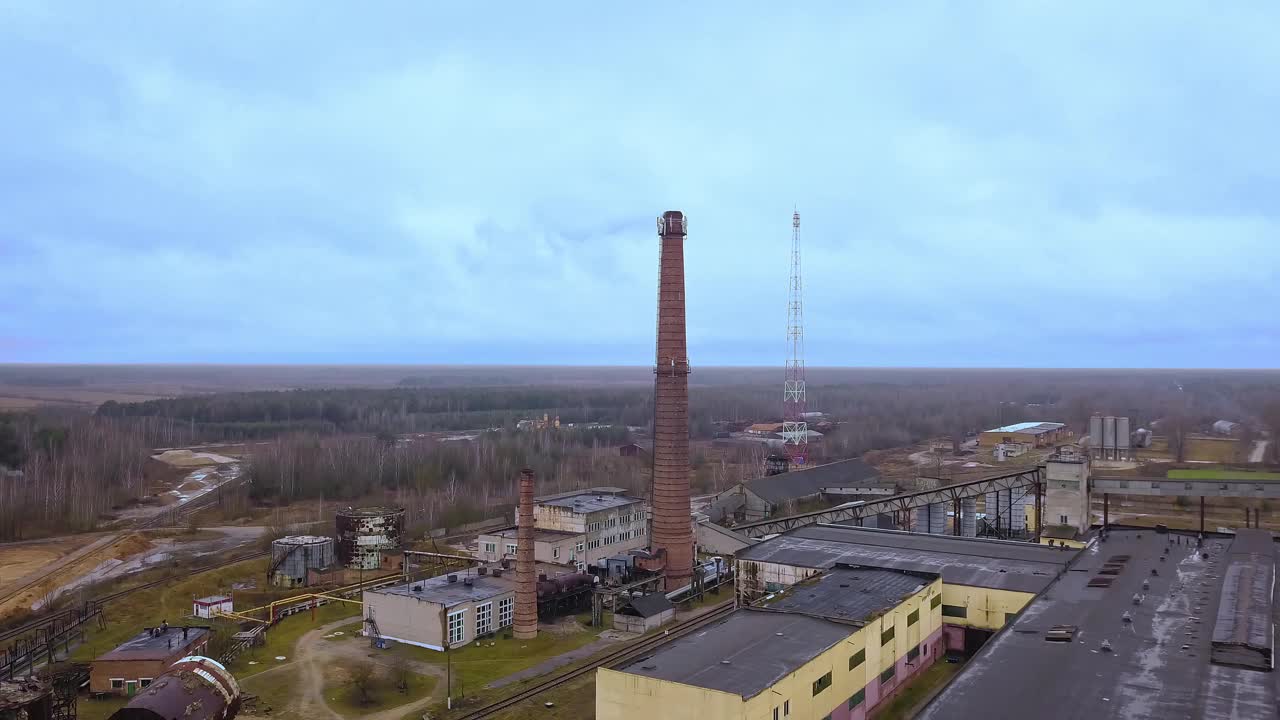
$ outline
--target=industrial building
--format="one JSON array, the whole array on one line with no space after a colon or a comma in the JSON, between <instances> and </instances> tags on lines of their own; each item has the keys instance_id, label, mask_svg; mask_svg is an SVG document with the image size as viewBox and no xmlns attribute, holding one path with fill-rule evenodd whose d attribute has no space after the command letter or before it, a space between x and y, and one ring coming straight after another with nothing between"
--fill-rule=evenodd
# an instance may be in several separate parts
<instances>
[{"instance_id":1,"label":"industrial building","mask_svg":"<svg viewBox=\"0 0 1280 720\"><path fill-rule=\"evenodd\" d=\"M605 558L647 547L649 540L647 526L650 511L644 500L627 495L625 488L597 487L536 498L533 505L534 525L534 557L537 562L576 566L579 571L585 571L587 567L603 567ZM515 559L517 544L517 529L513 527L479 535L476 557L485 562Z\"/></svg>"},{"instance_id":2,"label":"industrial building","mask_svg":"<svg viewBox=\"0 0 1280 720\"><path fill-rule=\"evenodd\" d=\"M551 530L534 529L535 562L550 563L575 566L584 570L586 565L585 538L584 534ZM517 546L517 528L512 527L478 535L475 557L483 563L498 563L504 560L515 561Z\"/></svg>"},{"instance_id":3,"label":"industrial building","mask_svg":"<svg viewBox=\"0 0 1280 720\"><path fill-rule=\"evenodd\" d=\"M147 628L134 637L95 659L91 663L89 689L91 693L133 696L146 688L169 667L185 656L203 654L212 633L208 626L162 626Z\"/></svg>"},{"instance_id":4,"label":"industrial building","mask_svg":"<svg viewBox=\"0 0 1280 720\"><path fill-rule=\"evenodd\" d=\"M36 678L25 678L12 681L0 681L0 720L49 720L53 719L54 689L50 683Z\"/></svg>"},{"instance_id":5,"label":"industrial building","mask_svg":"<svg viewBox=\"0 0 1280 720\"><path fill-rule=\"evenodd\" d=\"M398 562L403 558L399 553L402 546L405 512L403 508L372 507L356 509L349 508L336 514L337 541L335 551L339 562L350 569L366 571L386 570L391 571L399 569Z\"/></svg>"},{"instance_id":6,"label":"industrial building","mask_svg":"<svg viewBox=\"0 0 1280 720\"><path fill-rule=\"evenodd\" d=\"M1275 606L1271 588L1275 572L1276 545L1268 531L1239 529L1234 536L1206 537L1202 547L1192 534L1161 533L1148 529L1113 529L1077 557L1070 571L1061 575L1011 625L991 640L917 717L926 720L979 717L991 720L1033 718L1122 718L1126 720L1164 720L1168 718L1230 718L1234 720L1272 720L1276 717L1278 680L1273 668Z\"/></svg>"},{"instance_id":7,"label":"industrial building","mask_svg":"<svg viewBox=\"0 0 1280 720\"><path fill-rule=\"evenodd\" d=\"M233 611L233 597L225 595L215 595L193 600L193 609L192 616L200 618L209 619L220 613L229 613Z\"/></svg>"},{"instance_id":8,"label":"industrial building","mask_svg":"<svg viewBox=\"0 0 1280 720\"><path fill-rule=\"evenodd\" d=\"M736 558L737 590L741 602L748 603L769 594L782 591L841 564L938 574L941 578L944 628L946 649L969 652L981 645L993 632L1001 628L1066 570L1076 551L1030 543L943 535L932 535L838 525L817 525L798 528L739 551Z\"/></svg>"},{"instance_id":9,"label":"industrial building","mask_svg":"<svg viewBox=\"0 0 1280 720\"><path fill-rule=\"evenodd\" d=\"M1091 458L1102 460L1129 460L1133 458L1132 449L1132 435L1130 431L1130 421L1129 417L1100 416L1096 415L1090 418L1088 439Z\"/></svg>"},{"instance_id":10,"label":"industrial building","mask_svg":"<svg viewBox=\"0 0 1280 720\"><path fill-rule=\"evenodd\" d=\"M1002 443L1023 443L1035 448L1051 447L1060 442L1065 442L1073 436L1064 423L1050 422L1022 422L981 432L979 436L979 445L983 447L993 447Z\"/></svg>"},{"instance_id":11,"label":"industrial building","mask_svg":"<svg viewBox=\"0 0 1280 720\"><path fill-rule=\"evenodd\" d=\"M786 511L796 503L826 497L831 500L845 501L860 496L893 495L896 491L893 485L881 482L878 471L860 459L855 458L758 478L734 485L718 494L706 512L712 521L721 522L730 518L744 522L759 520L781 514L790 514Z\"/></svg>"},{"instance_id":12,"label":"industrial building","mask_svg":"<svg viewBox=\"0 0 1280 720\"><path fill-rule=\"evenodd\" d=\"M363 592L365 632L399 642L435 650L460 647L486 635L513 624L516 587L515 578L501 570L480 568L473 574L452 574Z\"/></svg>"},{"instance_id":13,"label":"industrial building","mask_svg":"<svg viewBox=\"0 0 1280 720\"><path fill-rule=\"evenodd\" d=\"M641 634L662 626L674 620L676 608L663 593L650 593L629 598L624 606L613 614L614 629Z\"/></svg>"},{"instance_id":14,"label":"industrial building","mask_svg":"<svg viewBox=\"0 0 1280 720\"><path fill-rule=\"evenodd\" d=\"M596 680L596 719L601 720L681 720L783 718L802 720L829 718L860 720L900 689L911 677L929 667L941 654L942 582L937 575L839 565L758 607L742 608L697 633L674 641L650 655L617 670L599 669Z\"/></svg>"}]
</instances>

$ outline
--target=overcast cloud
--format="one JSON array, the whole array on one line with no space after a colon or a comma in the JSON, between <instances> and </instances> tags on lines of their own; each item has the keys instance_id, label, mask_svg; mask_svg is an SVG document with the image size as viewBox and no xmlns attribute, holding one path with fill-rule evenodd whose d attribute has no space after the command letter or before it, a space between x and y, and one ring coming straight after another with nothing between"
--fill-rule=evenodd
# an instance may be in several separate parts
<instances>
[{"instance_id":1,"label":"overcast cloud","mask_svg":"<svg viewBox=\"0 0 1280 720\"><path fill-rule=\"evenodd\" d=\"M654 217L669 208L686 211L689 334L693 364L782 364L791 210L802 212L808 359L814 365L1275 367L1280 356L1280 46L1276 3L1044 3L490 3L374 3L56 3L0 2L0 362L349 362L639 364L652 362L657 263Z\"/></svg>"}]
</instances>

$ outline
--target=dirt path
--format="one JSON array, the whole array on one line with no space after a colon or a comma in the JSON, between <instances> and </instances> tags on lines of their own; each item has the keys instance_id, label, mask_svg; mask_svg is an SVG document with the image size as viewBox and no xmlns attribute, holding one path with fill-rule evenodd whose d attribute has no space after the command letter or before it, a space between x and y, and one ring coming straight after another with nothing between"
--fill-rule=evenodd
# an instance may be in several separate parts
<instances>
[{"instance_id":1,"label":"dirt path","mask_svg":"<svg viewBox=\"0 0 1280 720\"><path fill-rule=\"evenodd\" d=\"M294 707L301 716L309 719L325 717L342 720L342 716L330 708L324 700L324 678L317 651L322 640L321 636L351 623L350 617L324 625L303 635L294 648L295 657L301 658L301 688Z\"/></svg>"}]
</instances>

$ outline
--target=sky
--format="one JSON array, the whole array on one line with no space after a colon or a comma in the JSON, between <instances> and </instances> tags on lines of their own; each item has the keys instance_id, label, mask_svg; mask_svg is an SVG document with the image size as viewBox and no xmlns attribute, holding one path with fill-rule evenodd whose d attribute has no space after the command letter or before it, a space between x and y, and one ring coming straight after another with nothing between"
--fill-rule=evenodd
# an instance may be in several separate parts
<instances>
[{"instance_id":1,"label":"sky","mask_svg":"<svg viewBox=\"0 0 1280 720\"><path fill-rule=\"evenodd\" d=\"M551 3L314 2L82 3L0 0L0 362L646 364L653 363L658 240L654 218L671 208L689 216L686 261L690 358L692 365L781 365L785 359L791 211L802 216L806 361L831 366L1269 367L1280 365L1280 55L1280 5L1273 2Z\"/></svg>"}]
</instances>

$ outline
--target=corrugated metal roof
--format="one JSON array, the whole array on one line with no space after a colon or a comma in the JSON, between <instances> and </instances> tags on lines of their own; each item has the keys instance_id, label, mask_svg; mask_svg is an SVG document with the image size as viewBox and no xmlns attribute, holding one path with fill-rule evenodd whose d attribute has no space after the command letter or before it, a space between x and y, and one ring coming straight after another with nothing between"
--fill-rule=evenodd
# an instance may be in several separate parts
<instances>
[{"instance_id":1,"label":"corrugated metal roof","mask_svg":"<svg viewBox=\"0 0 1280 720\"><path fill-rule=\"evenodd\" d=\"M946 583L1035 593L1048 586L1066 567L1076 552L1036 544L830 525L801 527L739 551L735 558L801 567L824 569L846 564L940 574Z\"/></svg>"},{"instance_id":2,"label":"corrugated metal roof","mask_svg":"<svg viewBox=\"0 0 1280 720\"><path fill-rule=\"evenodd\" d=\"M984 432L1005 432L1031 434L1040 434L1063 428L1066 424L1053 422L1022 422L988 430Z\"/></svg>"},{"instance_id":3,"label":"corrugated metal roof","mask_svg":"<svg viewBox=\"0 0 1280 720\"><path fill-rule=\"evenodd\" d=\"M765 606L770 609L787 612L793 612L861 625L893 608L928 584L937 579L938 575L912 574L902 571L873 568L839 566L813 579L796 585L768 601Z\"/></svg>"},{"instance_id":4,"label":"corrugated metal roof","mask_svg":"<svg viewBox=\"0 0 1280 720\"><path fill-rule=\"evenodd\" d=\"M741 608L726 618L699 631L662 646L654 655L640 659L622 668L622 672L735 694L747 699L755 696L849 636L856 630L851 626L808 616Z\"/></svg>"},{"instance_id":5,"label":"corrugated metal roof","mask_svg":"<svg viewBox=\"0 0 1280 720\"><path fill-rule=\"evenodd\" d=\"M170 626L164 631L158 631L153 634L151 629L147 629L96 659L96 661L111 660L130 660L165 659L180 651L184 652L202 639L210 631L207 626L188 627L184 637L184 628L177 626Z\"/></svg>"},{"instance_id":6,"label":"corrugated metal roof","mask_svg":"<svg viewBox=\"0 0 1280 720\"><path fill-rule=\"evenodd\" d=\"M859 459L846 460L794 470L776 475L758 478L744 483L745 487L761 498L776 505L791 500L817 495L827 488L841 488L873 485L879 482L878 470Z\"/></svg>"}]
</instances>

